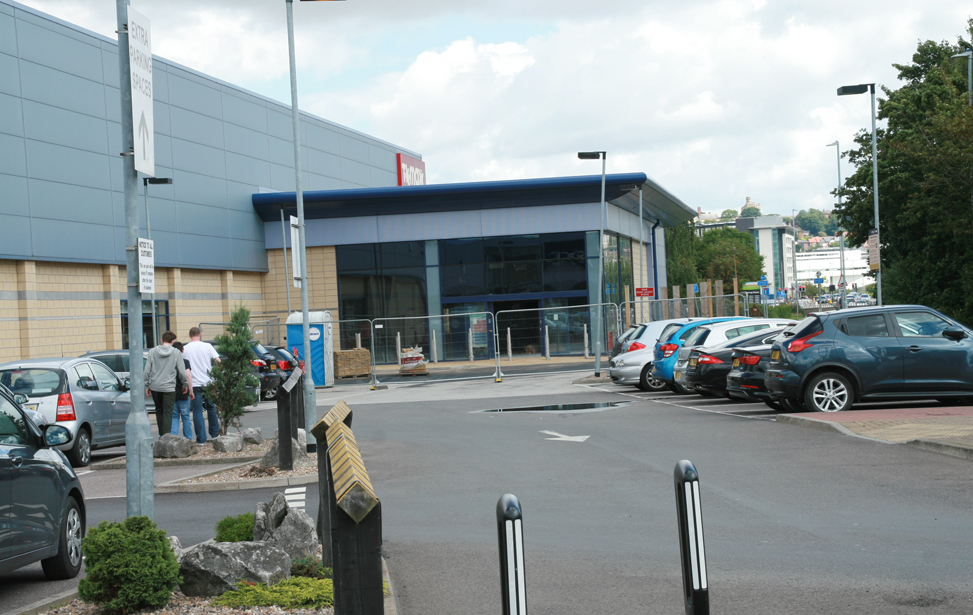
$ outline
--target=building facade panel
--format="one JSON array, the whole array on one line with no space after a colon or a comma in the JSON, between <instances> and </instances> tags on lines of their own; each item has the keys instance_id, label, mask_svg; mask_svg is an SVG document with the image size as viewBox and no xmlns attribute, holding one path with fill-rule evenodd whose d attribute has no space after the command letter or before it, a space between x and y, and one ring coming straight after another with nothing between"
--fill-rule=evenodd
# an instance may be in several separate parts
<instances>
[{"instance_id":1,"label":"building facade panel","mask_svg":"<svg viewBox=\"0 0 973 615\"><path fill-rule=\"evenodd\" d=\"M23 107L20 98L16 96L0 93L0 133L18 137L24 137ZM0 70L0 81L4 78Z\"/></svg>"}]
</instances>

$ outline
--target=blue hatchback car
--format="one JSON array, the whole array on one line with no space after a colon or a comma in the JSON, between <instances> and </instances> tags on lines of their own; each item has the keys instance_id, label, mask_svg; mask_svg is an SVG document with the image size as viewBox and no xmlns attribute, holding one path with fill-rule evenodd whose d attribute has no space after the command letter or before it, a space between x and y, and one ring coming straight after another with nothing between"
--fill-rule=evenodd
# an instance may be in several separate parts
<instances>
[{"instance_id":1,"label":"blue hatchback car","mask_svg":"<svg viewBox=\"0 0 973 615\"><path fill-rule=\"evenodd\" d=\"M698 326L714 323L741 319L743 317L719 317L714 318L694 320L670 331L667 338L665 332L656 343L653 364L652 377L666 382L672 391L677 385L674 381L674 367L678 359L678 351L689 336Z\"/></svg>"},{"instance_id":2,"label":"blue hatchback car","mask_svg":"<svg viewBox=\"0 0 973 615\"><path fill-rule=\"evenodd\" d=\"M849 409L856 401L912 398L954 400L973 398L973 331L931 308L918 305L853 308L813 314L796 325L785 339L774 342L765 376L765 384L773 399L783 401L791 409L798 404L811 411L834 412Z\"/></svg>"}]
</instances>

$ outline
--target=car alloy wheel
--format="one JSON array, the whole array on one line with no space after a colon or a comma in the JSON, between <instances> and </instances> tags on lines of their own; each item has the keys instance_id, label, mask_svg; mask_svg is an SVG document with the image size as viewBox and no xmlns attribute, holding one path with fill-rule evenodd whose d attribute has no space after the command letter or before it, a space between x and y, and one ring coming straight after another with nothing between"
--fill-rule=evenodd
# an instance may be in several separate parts
<instances>
[{"instance_id":1,"label":"car alloy wheel","mask_svg":"<svg viewBox=\"0 0 973 615\"><path fill-rule=\"evenodd\" d=\"M836 412L848 409L852 404L852 387L846 378L837 373L829 372L815 377L810 384L806 393L806 403L808 407L816 411L825 412Z\"/></svg>"},{"instance_id":2,"label":"car alloy wheel","mask_svg":"<svg viewBox=\"0 0 973 615\"><path fill-rule=\"evenodd\" d=\"M277 395L278 387L273 387L263 391L263 400L274 400Z\"/></svg>"},{"instance_id":3,"label":"car alloy wheel","mask_svg":"<svg viewBox=\"0 0 973 615\"><path fill-rule=\"evenodd\" d=\"M649 392L655 392L665 390L667 386L665 381L659 380L652 376L652 364L648 363L643 369L640 376L640 386L641 390Z\"/></svg>"},{"instance_id":4,"label":"car alloy wheel","mask_svg":"<svg viewBox=\"0 0 973 615\"><path fill-rule=\"evenodd\" d=\"M82 543L82 525L79 510L75 507L69 508L65 531L65 535L67 546L67 553L68 559L72 567L79 567L82 557L81 545Z\"/></svg>"},{"instance_id":5,"label":"car alloy wheel","mask_svg":"<svg viewBox=\"0 0 973 615\"><path fill-rule=\"evenodd\" d=\"M74 467L84 467L90 464L91 445L90 436L85 428L80 428L78 431L75 444L69 453L69 460Z\"/></svg>"}]
</instances>

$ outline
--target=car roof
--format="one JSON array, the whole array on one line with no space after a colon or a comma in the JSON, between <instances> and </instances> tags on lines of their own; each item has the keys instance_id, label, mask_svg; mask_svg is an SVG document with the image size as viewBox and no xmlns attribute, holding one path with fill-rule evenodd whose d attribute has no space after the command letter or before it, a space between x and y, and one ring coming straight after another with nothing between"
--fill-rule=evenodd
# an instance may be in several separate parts
<instances>
[{"instance_id":1,"label":"car roof","mask_svg":"<svg viewBox=\"0 0 973 615\"><path fill-rule=\"evenodd\" d=\"M120 349L116 350L111 350L89 351L80 358L89 357L93 357L105 355L110 354L129 354L129 349ZM143 355L147 354L149 350L145 349L143 351Z\"/></svg>"},{"instance_id":2,"label":"car roof","mask_svg":"<svg viewBox=\"0 0 973 615\"><path fill-rule=\"evenodd\" d=\"M27 359L0 364L0 370L23 368L58 368L63 369L78 363L86 362L88 359L84 357L77 358L73 357L56 357L52 358L41 358Z\"/></svg>"},{"instance_id":3,"label":"car roof","mask_svg":"<svg viewBox=\"0 0 973 615\"><path fill-rule=\"evenodd\" d=\"M849 308L825 312L815 312L810 315L817 316L824 316L829 318L840 315L856 314L856 315L880 312L884 312L892 310L917 310L937 312L928 306L909 304L897 305L868 306Z\"/></svg>"}]
</instances>

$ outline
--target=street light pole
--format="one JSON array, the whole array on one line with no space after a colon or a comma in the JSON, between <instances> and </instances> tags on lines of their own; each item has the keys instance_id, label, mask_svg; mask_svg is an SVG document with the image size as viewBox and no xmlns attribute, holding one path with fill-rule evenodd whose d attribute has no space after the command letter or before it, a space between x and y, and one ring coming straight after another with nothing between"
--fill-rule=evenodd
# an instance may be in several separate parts
<instances>
[{"instance_id":1,"label":"street light pole","mask_svg":"<svg viewBox=\"0 0 973 615\"><path fill-rule=\"evenodd\" d=\"M844 227L838 226L839 236L840 264L841 276L841 283L843 283L841 290L841 308L847 307L846 301L847 291L847 284L845 266L844 243ZM842 205L841 188L842 182L840 168L840 146L837 140L833 143L826 146L836 146L837 169L838 177L838 205Z\"/></svg>"},{"instance_id":2,"label":"street light pole","mask_svg":"<svg viewBox=\"0 0 973 615\"><path fill-rule=\"evenodd\" d=\"M879 213L879 193L877 160L876 107L875 83L839 87L837 91L838 96L857 94L862 94L868 91L871 97L871 120L872 126L871 139L873 178L874 227L878 235L879 242L877 247L878 257L878 266L876 278L876 288L877 302L879 306L883 305L882 292L881 248L880 243L881 239Z\"/></svg>"},{"instance_id":3,"label":"street light pole","mask_svg":"<svg viewBox=\"0 0 973 615\"><path fill-rule=\"evenodd\" d=\"M606 165L607 151L596 151L592 152L578 152L578 159L601 159L602 165L601 198L599 214L600 222L598 250L598 289L596 311L597 329L592 332L595 338L595 376L600 377L601 367L602 340L604 336L603 327L604 321L603 317L604 289L604 234L606 205L605 200Z\"/></svg>"},{"instance_id":4,"label":"street light pole","mask_svg":"<svg viewBox=\"0 0 973 615\"><path fill-rule=\"evenodd\" d=\"M967 77L968 93L968 105L973 106L973 50L968 49L967 51L951 56L952 59L965 57L967 60L967 65L968 73ZM971 208L973 208L973 193L971 193Z\"/></svg>"}]
</instances>

